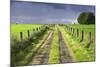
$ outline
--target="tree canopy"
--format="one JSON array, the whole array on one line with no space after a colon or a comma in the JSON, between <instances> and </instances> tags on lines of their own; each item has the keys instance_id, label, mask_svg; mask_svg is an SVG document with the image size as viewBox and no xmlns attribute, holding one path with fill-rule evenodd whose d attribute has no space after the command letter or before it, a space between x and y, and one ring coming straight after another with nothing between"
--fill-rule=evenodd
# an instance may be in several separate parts
<instances>
[{"instance_id":1,"label":"tree canopy","mask_svg":"<svg viewBox=\"0 0 100 67\"><path fill-rule=\"evenodd\" d=\"M78 17L77 19L79 24L95 24L95 17L94 13L90 12L82 12Z\"/></svg>"}]
</instances>

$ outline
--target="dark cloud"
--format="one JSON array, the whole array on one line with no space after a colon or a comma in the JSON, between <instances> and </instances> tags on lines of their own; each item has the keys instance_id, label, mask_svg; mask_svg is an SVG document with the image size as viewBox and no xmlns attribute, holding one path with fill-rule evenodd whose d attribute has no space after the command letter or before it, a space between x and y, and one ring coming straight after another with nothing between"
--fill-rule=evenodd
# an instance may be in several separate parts
<instances>
[{"instance_id":1,"label":"dark cloud","mask_svg":"<svg viewBox=\"0 0 100 67\"><path fill-rule=\"evenodd\" d=\"M66 5L62 4L56 4L52 3L54 4L46 4L49 6L54 8L55 9L66 9Z\"/></svg>"},{"instance_id":2,"label":"dark cloud","mask_svg":"<svg viewBox=\"0 0 100 67\"><path fill-rule=\"evenodd\" d=\"M13 1L15 2L11 2L11 22L26 23L69 23L76 22L77 18L80 13L85 11L86 12L90 12L88 11L92 12L95 12L95 6L81 5L64 4L48 3L32 2L20 1L22 2L18 1Z\"/></svg>"}]
</instances>

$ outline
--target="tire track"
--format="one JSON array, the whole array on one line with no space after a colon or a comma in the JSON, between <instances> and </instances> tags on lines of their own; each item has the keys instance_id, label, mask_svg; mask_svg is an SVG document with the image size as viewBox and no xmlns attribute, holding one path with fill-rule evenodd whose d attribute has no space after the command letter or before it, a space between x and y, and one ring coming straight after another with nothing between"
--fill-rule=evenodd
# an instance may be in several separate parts
<instances>
[{"instance_id":1,"label":"tire track","mask_svg":"<svg viewBox=\"0 0 100 67\"><path fill-rule=\"evenodd\" d=\"M48 64L49 57L50 49L53 37L53 33L52 31L47 39L47 41L45 42L43 47L41 47L37 54L35 56L30 64L31 65L35 65Z\"/></svg>"},{"instance_id":2,"label":"tire track","mask_svg":"<svg viewBox=\"0 0 100 67\"><path fill-rule=\"evenodd\" d=\"M67 46L66 45L62 36L62 35L61 31L58 31L59 42L60 48L59 46L60 50L60 63L72 63L73 61L73 60L72 56L71 56Z\"/></svg>"}]
</instances>

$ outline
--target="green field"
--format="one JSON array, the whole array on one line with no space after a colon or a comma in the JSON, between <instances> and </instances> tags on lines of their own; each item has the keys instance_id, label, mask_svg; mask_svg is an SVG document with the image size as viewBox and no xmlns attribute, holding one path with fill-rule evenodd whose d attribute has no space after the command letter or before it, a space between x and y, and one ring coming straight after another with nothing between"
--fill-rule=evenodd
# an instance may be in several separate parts
<instances>
[{"instance_id":1,"label":"green field","mask_svg":"<svg viewBox=\"0 0 100 67\"><path fill-rule=\"evenodd\" d=\"M42 26L43 25L37 24L11 24L11 36L17 39L20 39L20 32L24 32L23 33L24 38L27 38L28 37L27 33L28 29L32 34L33 30L34 29L35 29Z\"/></svg>"}]
</instances>

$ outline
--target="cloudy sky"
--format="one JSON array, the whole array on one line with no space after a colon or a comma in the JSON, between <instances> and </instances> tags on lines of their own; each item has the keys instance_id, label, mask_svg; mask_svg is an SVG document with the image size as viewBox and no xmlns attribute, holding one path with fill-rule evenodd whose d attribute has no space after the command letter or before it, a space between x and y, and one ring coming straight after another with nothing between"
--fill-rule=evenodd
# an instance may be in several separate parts
<instances>
[{"instance_id":1,"label":"cloudy sky","mask_svg":"<svg viewBox=\"0 0 100 67\"><path fill-rule=\"evenodd\" d=\"M31 2L19 1L18 1L12 1L11 4L11 23L41 23L39 24L48 23L70 23L77 22L77 18L81 12L91 12L95 13L95 6L81 5L64 4L61 4L47 3Z\"/></svg>"}]
</instances>

